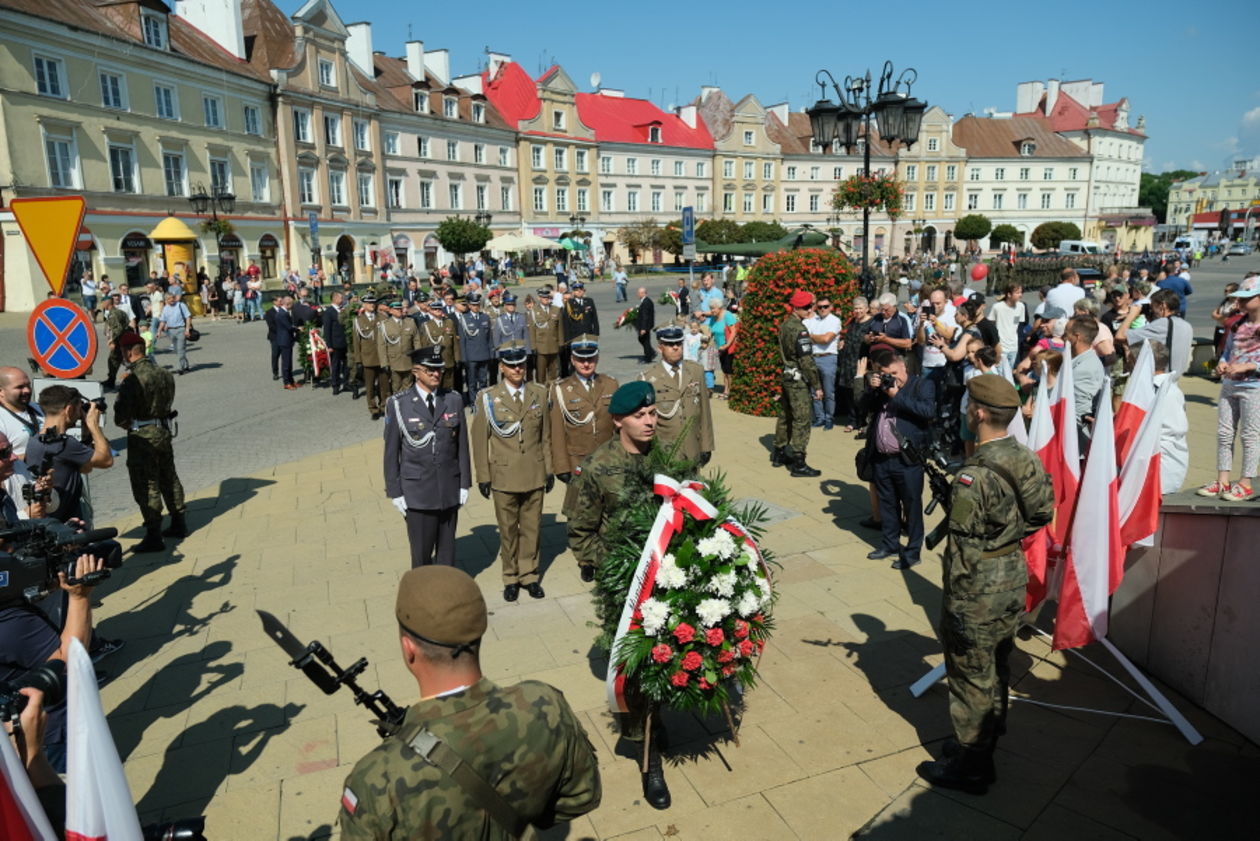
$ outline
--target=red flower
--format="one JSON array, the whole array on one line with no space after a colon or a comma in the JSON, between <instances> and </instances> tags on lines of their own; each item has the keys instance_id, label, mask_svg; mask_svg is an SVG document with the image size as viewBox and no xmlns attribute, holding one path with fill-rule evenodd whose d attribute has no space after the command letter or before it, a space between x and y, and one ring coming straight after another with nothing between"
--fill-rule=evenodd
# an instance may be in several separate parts
<instances>
[{"instance_id":1,"label":"red flower","mask_svg":"<svg viewBox=\"0 0 1260 841\"><path fill-rule=\"evenodd\" d=\"M674 636L680 644L684 644L692 642L695 636L695 629L687 623L680 623L673 631Z\"/></svg>"},{"instance_id":2,"label":"red flower","mask_svg":"<svg viewBox=\"0 0 1260 841\"><path fill-rule=\"evenodd\" d=\"M671 676L671 683L676 687L686 687L689 681L689 676L686 672L678 671Z\"/></svg>"},{"instance_id":3,"label":"red flower","mask_svg":"<svg viewBox=\"0 0 1260 841\"><path fill-rule=\"evenodd\" d=\"M738 643L738 648L741 655L745 657L749 657L754 649L754 644L749 640L745 639Z\"/></svg>"},{"instance_id":4,"label":"red flower","mask_svg":"<svg viewBox=\"0 0 1260 841\"><path fill-rule=\"evenodd\" d=\"M737 619L735 625L734 637L741 640L747 638L749 634L749 623L741 619Z\"/></svg>"},{"instance_id":5,"label":"red flower","mask_svg":"<svg viewBox=\"0 0 1260 841\"><path fill-rule=\"evenodd\" d=\"M703 665L703 658L697 651L691 651L684 656L681 664L683 669L687 671L694 671Z\"/></svg>"},{"instance_id":6,"label":"red flower","mask_svg":"<svg viewBox=\"0 0 1260 841\"><path fill-rule=\"evenodd\" d=\"M703 690L708 690L713 688L714 684L709 683L705 678L701 677L698 682L699 687Z\"/></svg>"},{"instance_id":7,"label":"red flower","mask_svg":"<svg viewBox=\"0 0 1260 841\"><path fill-rule=\"evenodd\" d=\"M661 664L668 662L673 658L673 650L666 644L662 644L655 645L651 650L651 656L656 663Z\"/></svg>"},{"instance_id":8,"label":"red flower","mask_svg":"<svg viewBox=\"0 0 1260 841\"><path fill-rule=\"evenodd\" d=\"M759 625L764 624L765 620L764 614L758 613L751 618L751 621Z\"/></svg>"},{"instance_id":9,"label":"red flower","mask_svg":"<svg viewBox=\"0 0 1260 841\"><path fill-rule=\"evenodd\" d=\"M717 654L717 663L730 663L736 658L736 652L732 649L726 649Z\"/></svg>"},{"instance_id":10,"label":"red flower","mask_svg":"<svg viewBox=\"0 0 1260 841\"><path fill-rule=\"evenodd\" d=\"M764 650L765 644L765 639L758 639L755 644L757 651L760 652Z\"/></svg>"},{"instance_id":11,"label":"red flower","mask_svg":"<svg viewBox=\"0 0 1260 841\"><path fill-rule=\"evenodd\" d=\"M728 677L732 675L736 670L736 665L727 665L720 671L724 677Z\"/></svg>"},{"instance_id":12,"label":"red flower","mask_svg":"<svg viewBox=\"0 0 1260 841\"><path fill-rule=\"evenodd\" d=\"M705 631L705 641L711 646L717 646L721 645L725 638L722 628L712 628Z\"/></svg>"}]
</instances>

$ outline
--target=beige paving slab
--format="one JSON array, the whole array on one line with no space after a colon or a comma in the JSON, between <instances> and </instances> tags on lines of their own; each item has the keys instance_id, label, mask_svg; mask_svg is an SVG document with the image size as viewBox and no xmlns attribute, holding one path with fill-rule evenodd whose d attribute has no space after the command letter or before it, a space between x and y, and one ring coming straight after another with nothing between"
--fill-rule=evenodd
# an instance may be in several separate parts
<instances>
[{"instance_id":1,"label":"beige paving slab","mask_svg":"<svg viewBox=\"0 0 1260 841\"><path fill-rule=\"evenodd\" d=\"M683 761L678 767L709 806L727 803L745 795L756 793L768 788L803 778L807 773L798 763L758 726L745 724L740 731L740 743L738 747L728 742L714 743L705 759Z\"/></svg>"},{"instance_id":2,"label":"beige paving slab","mask_svg":"<svg viewBox=\"0 0 1260 841\"><path fill-rule=\"evenodd\" d=\"M590 814L589 818L599 838L611 838L648 828L663 822L669 823L683 816L703 812L707 805L690 784L687 777L675 769L673 765L667 764L665 772L671 795L672 803L670 809L660 812L648 805L642 795L642 779L636 763L627 758L618 757L600 768L603 796L600 808Z\"/></svg>"},{"instance_id":3,"label":"beige paving slab","mask_svg":"<svg viewBox=\"0 0 1260 841\"><path fill-rule=\"evenodd\" d=\"M926 835L940 839L984 839L988 841L1016 841L1021 835L1021 830L935 792L913 784L906 789L876 817L853 837L857 839L872 839L876 841L898 841L922 838Z\"/></svg>"},{"instance_id":4,"label":"beige paving slab","mask_svg":"<svg viewBox=\"0 0 1260 841\"><path fill-rule=\"evenodd\" d=\"M824 712L802 713L794 716L763 722L758 725L792 760L812 776L895 752L896 747L877 730L871 727L857 715L843 706L835 706Z\"/></svg>"},{"instance_id":5,"label":"beige paving slab","mask_svg":"<svg viewBox=\"0 0 1260 841\"><path fill-rule=\"evenodd\" d=\"M280 830L280 782L270 784L262 784L240 790L219 792L205 807L206 829L206 838L275 838Z\"/></svg>"},{"instance_id":6,"label":"beige paving slab","mask_svg":"<svg viewBox=\"0 0 1260 841\"><path fill-rule=\"evenodd\" d=\"M280 838L300 837L312 841L330 836L337 821L339 799L344 788L344 781L351 768L334 767L311 773L284 779L281 785L279 817Z\"/></svg>"},{"instance_id":7,"label":"beige paving slab","mask_svg":"<svg viewBox=\"0 0 1260 841\"><path fill-rule=\"evenodd\" d=\"M857 766L835 770L765 791L765 798L794 833L801 839L847 838L869 821L872 803L884 801L885 795Z\"/></svg>"},{"instance_id":8,"label":"beige paving slab","mask_svg":"<svg viewBox=\"0 0 1260 841\"><path fill-rule=\"evenodd\" d=\"M658 823L658 828L665 837L685 841L699 841L703 839L738 838L750 841L781 841L798 837L773 807L759 793L724 803L722 809L712 809Z\"/></svg>"}]
</instances>

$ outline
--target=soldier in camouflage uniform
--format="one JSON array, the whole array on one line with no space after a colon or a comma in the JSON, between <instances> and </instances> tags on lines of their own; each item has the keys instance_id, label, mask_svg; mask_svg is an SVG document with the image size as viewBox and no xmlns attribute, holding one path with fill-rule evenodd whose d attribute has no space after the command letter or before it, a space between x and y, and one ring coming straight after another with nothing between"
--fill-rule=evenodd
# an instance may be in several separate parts
<instances>
[{"instance_id":1,"label":"soldier in camouflage uniform","mask_svg":"<svg viewBox=\"0 0 1260 841\"><path fill-rule=\"evenodd\" d=\"M950 711L955 737L945 745L946 760L920 763L918 774L934 785L982 794L995 779L993 755L998 737L1005 731L1009 675L1008 659L1025 601L1027 570L1020 540L1050 522L1053 512L1053 485L1036 455L1007 435L1008 427L1021 402L1013 386L1001 376L984 374L968 381L970 399L967 422L979 439L976 453L964 463L953 484L949 521L949 541L943 560L943 607L941 631L950 696Z\"/></svg>"},{"instance_id":2,"label":"soldier in camouflage uniform","mask_svg":"<svg viewBox=\"0 0 1260 841\"><path fill-rule=\"evenodd\" d=\"M793 312L781 324L778 336L778 346L783 365L782 390L771 459L771 466L788 465L792 476L811 477L820 475L820 471L809 466L805 461L811 430L813 399L821 400L823 396L820 376L813 357L810 335L803 324L803 319L810 314L814 299L812 293L798 289L788 300Z\"/></svg>"},{"instance_id":3,"label":"soldier in camouflage uniform","mask_svg":"<svg viewBox=\"0 0 1260 841\"><path fill-rule=\"evenodd\" d=\"M131 550L137 552L152 552L165 550L163 536L182 537L187 535L183 489L175 469L170 421L175 391L173 375L145 355L145 340L138 334L128 330L119 337L118 343L130 372L120 385L115 407L114 423L127 431L127 466L134 497L140 508L145 529L145 538ZM171 516L171 524L165 531L161 530L163 501Z\"/></svg>"},{"instance_id":4,"label":"soldier in camouflage uniform","mask_svg":"<svg viewBox=\"0 0 1260 841\"><path fill-rule=\"evenodd\" d=\"M406 572L400 581L396 610L404 662L419 686L420 700L408 709L402 727L360 760L345 781L339 814L341 837L347 841L410 841L422 839L517 839L530 827L544 829L559 821L570 821L597 808L603 794L595 752L583 727L560 691L544 683L527 680L502 688L481 675L479 648L487 626L486 604L473 578L453 567L428 566Z\"/></svg>"},{"instance_id":5,"label":"soldier in camouflage uniform","mask_svg":"<svg viewBox=\"0 0 1260 841\"><path fill-rule=\"evenodd\" d=\"M106 341L109 349L107 378L103 385L108 388L115 388L117 373L122 362L122 354L117 342L118 338L126 331L130 329L131 321L131 316L118 306L118 294L105 297L102 301L102 319Z\"/></svg>"}]
</instances>

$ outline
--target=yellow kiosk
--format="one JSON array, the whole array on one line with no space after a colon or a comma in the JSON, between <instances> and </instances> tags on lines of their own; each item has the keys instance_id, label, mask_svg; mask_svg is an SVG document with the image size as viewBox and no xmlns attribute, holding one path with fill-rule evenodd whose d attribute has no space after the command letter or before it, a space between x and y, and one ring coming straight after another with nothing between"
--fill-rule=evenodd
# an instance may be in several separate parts
<instances>
[{"instance_id":1,"label":"yellow kiosk","mask_svg":"<svg viewBox=\"0 0 1260 841\"><path fill-rule=\"evenodd\" d=\"M198 238L195 232L183 221L171 214L161 222L149 235L150 240L161 248L167 272L172 279L177 278L184 291L183 300L191 313L196 317L204 316L204 309L197 286L195 254Z\"/></svg>"}]
</instances>

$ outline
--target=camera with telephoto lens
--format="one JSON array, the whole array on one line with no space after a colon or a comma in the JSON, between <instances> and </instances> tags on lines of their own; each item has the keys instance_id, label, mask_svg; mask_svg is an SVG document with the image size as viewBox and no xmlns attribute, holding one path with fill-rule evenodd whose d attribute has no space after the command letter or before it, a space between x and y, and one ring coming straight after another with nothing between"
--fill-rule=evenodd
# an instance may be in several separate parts
<instances>
[{"instance_id":1,"label":"camera with telephoto lens","mask_svg":"<svg viewBox=\"0 0 1260 841\"><path fill-rule=\"evenodd\" d=\"M897 385L896 379L892 374L882 373L880 376L880 389L885 390L891 389Z\"/></svg>"},{"instance_id":2,"label":"camera with telephoto lens","mask_svg":"<svg viewBox=\"0 0 1260 841\"><path fill-rule=\"evenodd\" d=\"M42 691L44 695L44 708L46 709L59 703L64 699L66 670L64 660L54 659L45 662L6 681L0 681L0 720L7 721L15 720L26 706L29 698L18 691L28 687Z\"/></svg>"},{"instance_id":3,"label":"camera with telephoto lens","mask_svg":"<svg viewBox=\"0 0 1260 841\"><path fill-rule=\"evenodd\" d=\"M99 412L103 415L107 413L107 402L104 397L90 398L83 399L81 405L83 414L86 414L92 405L96 406Z\"/></svg>"},{"instance_id":4,"label":"camera with telephoto lens","mask_svg":"<svg viewBox=\"0 0 1260 841\"><path fill-rule=\"evenodd\" d=\"M22 486L22 492L23 500L29 505L39 502L49 503L52 499L53 490L51 486L42 490L38 489L36 483L32 482ZM53 453L50 449L45 449L43 457L38 465L28 464L28 470L33 478L37 480L47 475L52 471L54 458ZM65 437L58 433L52 432L41 432L37 438L44 444L55 444Z\"/></svg>"},{"instance_id":5,"label":"camera with telephoto lens","mask_svg":"<svg viewBox=\"0 0 1260 841\"><path fill-rule=\"evenodd\" d=\"M23 601L36 601L59 586L58 573L65 573L68 583L93 586L108 577L111 570L119 568L123 562L121 545L113 539L118 531L112 528L83 531L51 518L24 520L16 525L0 530L0 608ZM104 564L102 569L79 578L75 576L76 559L85 554L102 559Z\"/></svg>"}]
</instances>

